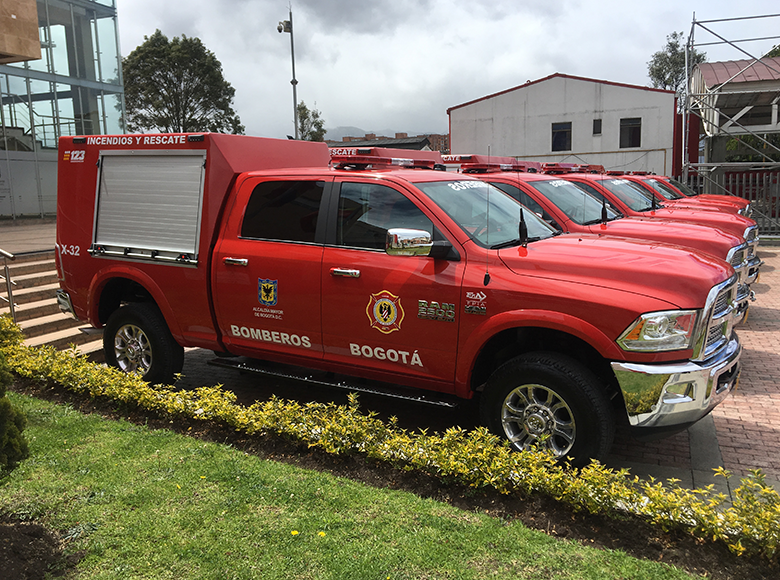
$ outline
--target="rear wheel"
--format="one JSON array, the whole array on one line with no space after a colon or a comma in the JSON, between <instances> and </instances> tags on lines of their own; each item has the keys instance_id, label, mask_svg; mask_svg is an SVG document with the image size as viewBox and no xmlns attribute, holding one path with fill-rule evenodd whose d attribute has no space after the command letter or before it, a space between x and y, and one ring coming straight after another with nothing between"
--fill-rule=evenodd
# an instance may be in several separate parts
<instances>
[{"instance_id":1,"label":"rear wheel","mask_svg":"<svg viewBox=\"0 0 780 580\"><path fill-rule=\"evenodd\" d=\"M103 336L104 353L107 363L127 373L137 374L150 383L172 383L175 374L180 372L183 366L184 350L173 338L162 315L156 305L149 303L131 303L113 312L107 322Z\"/></svg>"},{"instance_id":2,"label":"rear wheel","mask_svg":"<svg viewBox=\"0 0 780 580\"><path fill-rule=\"evenodd\" d=\"M609 452L614 435L614 421L608 401L595 376L591 371L573 359L556 353L528 353L514 358L497 369L489 379L481 400L481 421L494 433L506 437L514 449L521 450L540 442L558 458L572 457L571 463L576 466L586 465L590 458L603 460Z\"/></svg>"}]
</instances>

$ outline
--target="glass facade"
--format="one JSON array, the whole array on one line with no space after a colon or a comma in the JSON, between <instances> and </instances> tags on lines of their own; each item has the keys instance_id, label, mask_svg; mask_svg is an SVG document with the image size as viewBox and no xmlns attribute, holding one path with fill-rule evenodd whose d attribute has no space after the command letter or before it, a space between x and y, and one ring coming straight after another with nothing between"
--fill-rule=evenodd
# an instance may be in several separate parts
<instances>
[{"instance_id":1,"label":"glass facade","mask_svg":"<svg viewBox=\"0 0 780 580\"><path fill-rule=\"evenodd\" d=\"M56 149L59 136L123 133L124 103L115 0L37 0L41 59L9 65L0 65L0 95L2 102L0 113L0 216L45 215L56 212Z\"/></svg>"}]
</instances>

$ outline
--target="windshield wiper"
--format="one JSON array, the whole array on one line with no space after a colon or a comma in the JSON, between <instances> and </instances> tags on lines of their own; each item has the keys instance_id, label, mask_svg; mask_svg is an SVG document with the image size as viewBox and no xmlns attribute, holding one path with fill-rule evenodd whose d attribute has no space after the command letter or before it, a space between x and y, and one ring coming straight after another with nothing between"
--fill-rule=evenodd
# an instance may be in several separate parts
<instances>
[{"instance_id":1,"label":"windshield wiper","mask_svg":"<svg viewBox=\"0 0 780 580\"><path fill-rule=\"evenodd\" d=\"M490 246L490 249L500 249L514 246L523 245L525 241L525 243L538 241L542 239L541 237L531 237L524 240L519 238L511 240Z\"/></svg>"}]
</instances>

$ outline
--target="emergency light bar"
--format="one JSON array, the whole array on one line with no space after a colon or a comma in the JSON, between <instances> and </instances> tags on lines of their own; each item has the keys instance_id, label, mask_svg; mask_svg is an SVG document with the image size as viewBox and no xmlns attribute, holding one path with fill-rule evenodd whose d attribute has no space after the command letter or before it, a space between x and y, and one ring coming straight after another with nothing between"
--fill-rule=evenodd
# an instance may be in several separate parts
<instances>
[{"instance_id":1,"label":"emergency light bar","mask_svg":"<svg viewBox=\"0 0 780 580\"><path fill-rule=\"evenodd\" d=\"M428 160L437 163L442 163L442 157L439 151L421 150L393 148L379 147L333 147L329 149L331 156L346 155L368 155L374 157L407 158L415 160Z\"/></svg>"},{"instance_id":2,"label":"emergency light bar","mask_svg":"<svg viewBox=\"0 0 780 580\"><path fill-rule=\"evenodd\" d=\"M434 169L435 163L433 160L418 160L406 158L398 158L374 156L370 154L335 154L331 153L331 163L338 168L351 167L349 166L364 168L370 167L375 168L401 167L427 169Z\"/></svg>"},{"instance_id":3,"label":"emergency light bar","mask_svg":"<svg viewBox=\"0 0 780 580\"><path fill-rule=\"evenodd\" d=\"M612 175L617 176L621 175L634 176L645 176L656 175L649 171L620 171L616 170L607 172L608 175Z\"/></svg>"},{"instance_id":4,"label":"emergency light bar","mask_svg":"<svg viewBox=\"0 0 780 580\"><path fill-rule=\"evenodd\" d=\"M542 167L542 172L546 174L584 173L598 174L605 173L605 168L601 165L579 164L567 163L544 163Z\"/></svg>"},{"instance_id":5,"label":"emergency light bar","mask_svg":"<svg viewBox=\"0 0 780 580\"><path fill-rule=\"evenodd\" d=\"M464 173L483 173L506 172L510 171L519 172L525 172L526 170L525 166L521 164L493 163L463 163L460 170Z\"/></svg>"},{"instance_id":6,"label":"emergency light bar","mask_svg":"<svg viewBox=\"0 0 780 580\"><path fill-rule=\"evenodd\" d=\"M467 173L480 173L506 171L536 173L541 171L542 167L542 163L531 161L521 161L513 157L501 156L491 156L472 154L458 154L456 155L442 155L442 162L449 165L459 165L462 172Z\"/></svg>"}]
</instances>

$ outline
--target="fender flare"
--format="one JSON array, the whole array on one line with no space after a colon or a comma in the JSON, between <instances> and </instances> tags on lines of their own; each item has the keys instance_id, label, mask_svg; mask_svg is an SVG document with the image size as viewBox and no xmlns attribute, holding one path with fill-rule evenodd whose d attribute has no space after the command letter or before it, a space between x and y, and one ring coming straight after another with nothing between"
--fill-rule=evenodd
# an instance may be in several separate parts
<instances>
[{"instance_id":1,"label":"fender flare","mask_svg":"<svg viewBox=\"0 0 780 580\"><path fill-rule=\"evenodd\" d=\"M163 291L151 276L136 268L122 264L114 264L100 270L93 276L88 290L89 302L87 306L88 319L91 324L97 328L103 327L99 319L99 312L100 298L105 287L111 280L121 278L129 280L138 284L148 291L159 308L174 339L181 343L183 337L181 329L173 310Z\"/></svg>"},{"instance_id":2,"label":"fender flare","mask_svg":"<svg viewBox=\"0 0 780 580\"><path fill-rule=\"evenodd\" d=\"M471 392L470 379L476 360L487 342L498 333L507 330L526 327L536 327L559 331L578 338L595 349L606 360L622 359L621 351L614 341L590 323L569 314L544 310L523 309L504 312L492 316L470 333L459 353L455 377L456 394L469 398Z\"/></svg>"}]
</instances>

